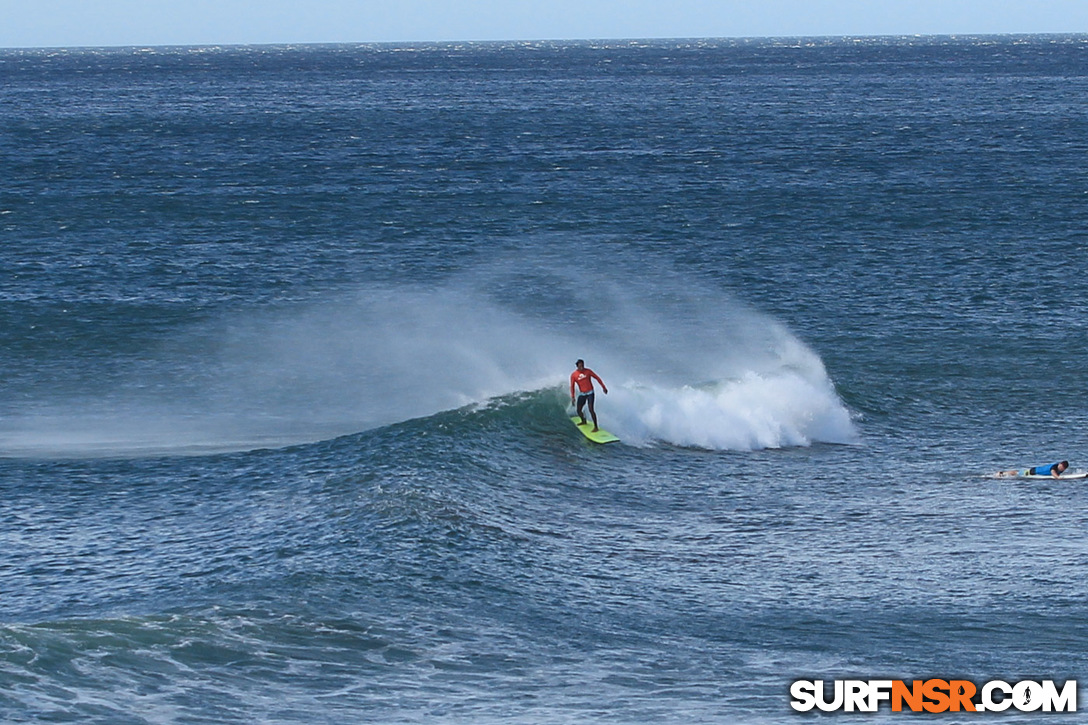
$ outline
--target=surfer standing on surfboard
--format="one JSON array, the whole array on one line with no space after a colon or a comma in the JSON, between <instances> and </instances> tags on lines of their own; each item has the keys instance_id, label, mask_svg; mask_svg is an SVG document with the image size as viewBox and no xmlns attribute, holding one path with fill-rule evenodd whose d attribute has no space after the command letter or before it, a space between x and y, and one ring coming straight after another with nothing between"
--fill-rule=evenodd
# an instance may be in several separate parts
<instances>
[{"instance_id":1,"label":"surfer standing on surfboard","mask_svg":"<svg viewBox=\"0 0 1088 725\"><path fill-rule=\"evenodd\" d=\"M594 407L594 399L595 395L592 380L596 379L601 385L603 393L607 394L608 390L602 379L592 370L585 367L583 360L579 359L576 363L576 370L570 375L570 386L571 404L576 406L577 413L581 420L581 425L586 425L586 420L583 408L588 401L589 412L593 421L593 432L599 431L597 418ZM578 390L576 402L575 388L577 385Z\"/></svg>"}]
</instances>

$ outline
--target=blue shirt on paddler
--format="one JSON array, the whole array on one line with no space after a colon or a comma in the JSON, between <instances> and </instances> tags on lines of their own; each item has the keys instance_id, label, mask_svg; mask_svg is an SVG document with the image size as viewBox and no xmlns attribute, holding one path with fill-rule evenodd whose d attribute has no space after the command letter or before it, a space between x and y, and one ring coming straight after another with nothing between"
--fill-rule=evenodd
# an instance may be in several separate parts
<instances>
[{"instance_id":1,"label":"blue shirt on paddler","mask_svg":"<svg viewBox=\"0 0 1088 725\"><path fill-rule=\"evenodd\" d=\"M1029 475L1052 475L1053 469L1062 462L1058 461L1048 465L1038 466L1029 469Z\"/></svg>"}]
</instances>

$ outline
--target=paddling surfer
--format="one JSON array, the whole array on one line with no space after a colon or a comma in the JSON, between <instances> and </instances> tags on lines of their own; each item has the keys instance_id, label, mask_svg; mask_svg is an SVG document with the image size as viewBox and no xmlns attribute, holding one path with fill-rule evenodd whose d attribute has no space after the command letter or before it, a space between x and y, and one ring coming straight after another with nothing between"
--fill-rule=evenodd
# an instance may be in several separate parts
<instances>
[{"instance_id":1,"label":"paddling surfer","mask_svg":"<svg viewBox=\"0 0 1088 725\"><path fill-rule=\"evenodd\" d=\"M586 418L582 408L588 403L589 412L593 422L593 433L599 430L597 417L595 412L594 403L595 394L592 381L596 379L600 384L603 392L607 395L608 391L602 379L592 370L585 367L583 360L579 359L576 363L576 370L570 375L570 388L571 404L576 406L577 413L581 420L581 425L586 425ZM575 390L576 386L578 390L576 399Z\"/></svg>"},{"instance_id":2,"label":"paddling surfer","mask_svg":"<svg viewBox=\"0 0 1088 725\"><path fill-rule=\"evenodd\" d=\"M1068 461L1063 461L1041 466L1037 466L1022 470L999 471L998 476L1004 477L1013 476L1030 476L1034 475L1045 476L1049 475L1055 478L1059 478L1061 473L1065 472L1069 466Z\"/></svg>"}]
</instances>

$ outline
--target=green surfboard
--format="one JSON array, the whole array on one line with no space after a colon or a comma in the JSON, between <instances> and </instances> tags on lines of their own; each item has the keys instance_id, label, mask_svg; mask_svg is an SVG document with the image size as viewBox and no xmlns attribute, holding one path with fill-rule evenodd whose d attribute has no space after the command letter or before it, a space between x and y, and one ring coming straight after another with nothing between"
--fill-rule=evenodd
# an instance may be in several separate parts
<instances>
[{"instance_id":1,"label":"green surfboard","mask_svg":"<svg viewBox=\"0 0 1088 725\"><path fill-rule=\"evenodd\" d=\"M582 432L586 438L596 443L603 443L617 442L620 440L617 436L603 429L593 432L593 427L592 422L587 420L587 423L583 425L579 417L574 416L570 418L578 430Z\"/></svg>"}]
</instances>

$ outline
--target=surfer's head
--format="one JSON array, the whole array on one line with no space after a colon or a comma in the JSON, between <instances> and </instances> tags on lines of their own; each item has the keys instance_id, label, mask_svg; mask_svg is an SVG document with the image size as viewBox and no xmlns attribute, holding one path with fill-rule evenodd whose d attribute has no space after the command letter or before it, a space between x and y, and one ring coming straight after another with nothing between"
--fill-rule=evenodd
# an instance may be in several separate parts
<instances>
[{"instance_id":1,"label":"surfer's head","mask_svg":"<svg viewBox=\"0 0 1088 725\"><path fill-rule=\"evenodd\" d=\"M1057 465L1059 472L1063 472L1068 469L1069 465L1068 461L1063 460Z\"/></svg>"},{"instance_id":2,"label":"surfer's head","mask_svg":"<svg viewBox=\"0 0 1088 725\"><path fill-rule=\"evenodd\" d=\"M575 364L578 369L582 369L584 366L584 360L580 359L578 359Z\"/></svg>"}]
</instances>

